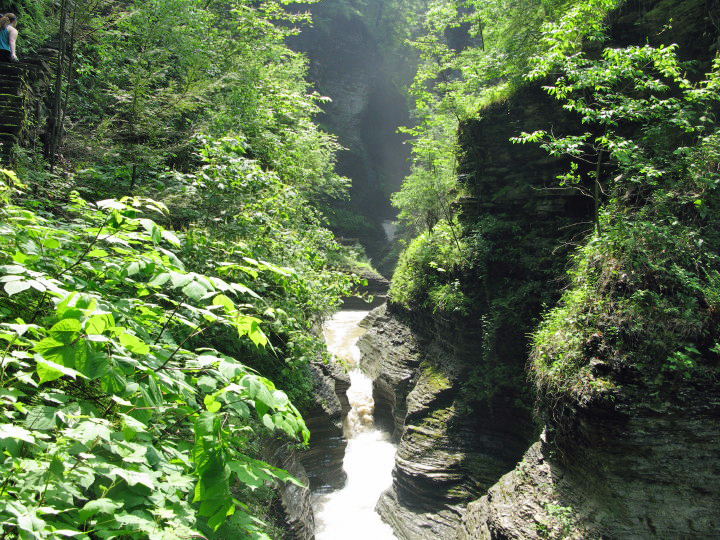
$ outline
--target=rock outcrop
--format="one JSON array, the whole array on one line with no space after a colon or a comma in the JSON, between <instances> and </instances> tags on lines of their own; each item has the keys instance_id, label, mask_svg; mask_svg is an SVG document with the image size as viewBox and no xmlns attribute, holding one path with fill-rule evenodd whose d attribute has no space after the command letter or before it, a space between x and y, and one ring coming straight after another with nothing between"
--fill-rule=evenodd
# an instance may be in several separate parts
<instances>
[{"instance_id":1,"label":"rock outcrop","mask_svg":"<svg viewBox=\"0 0 720 540\"><path fill-rule=\"evenodd\" d=\"M719 466L720 411L717 389L716 356L704 360L715 366L697 370L691 377L669 378L656 370L666 356L653 357L654 364L639 366L633 363L644 343L654 341L658 335L636 335L635 349L627 351L628 362L590 361L587 367L591 384L595 375L602 376L608 393L592 399L575 400L552 388L541 390L539 410L547 426L546 435L527 452L523 460L480 499L468 505L457 539L613 538L717 538L720 534L720 520L715 509L720 505ZM615 45L680 43L681 56L705 67L720 46L720 31L709 15L719 7L715 0L627 1L611 18L610 35ZM465 205L480 212L489 197L502 195L487 191ZM493 164L498 154L481 152L476 162L478 170ZM669 292L652 289L657 276L649 276L646 290L669 297ZM588 355L603 348L589 343ZM480 139L473 137L483 149L483 132ZM644 322L652 329L651 314Z\"/></svg>"},{"instance_id":2,"label":"rock outcrop","mask_svg":"<svg viewBox=\"0 0 720 540\"><path fill-rule=\"evenodd\" d=\"M484 497L468 506L458 539L504 539L579 538L588 539L621 538L714 538L720 537L720 517L717 512L720 489L720 449L716 443L720 438L720 399L714 386L687 385L674 395L650 396L645 385L629 384L623 388L613 408L590 406L577 417L575 436L561 442L550 434L532 447L514 470L503 477Z\"/></svg>"},{"instance_id":3,"label":"rock outcrop","mask_svg":"<svg viewBox=\"0 0 720 540\"><path fill-rule=\"evenodd\" d=\"M430 317L409 319L406 312L384 306L372 312L368 319L369 329L358 344L363 354L362 369L373 378L376 422L390 430L398 444L392 487L384 493L378 504L378 511L401 539L449 538L460 522L465 503L482 492L513 466L527 446L532 427L524 415L511 407L499 407L469 414L468 399L460 382L467 374L477 343L473 343L475 331L456 327L453 321L437 321ZM507 430L508 423L516 428Z\"/></svg>"},{"instance_id":4,"label":"rock outcrop","mask_svg":"<svg viewBox=\"0 0 720 540\"><path fill-rule=\"evenodd\" d=\"M367 282L367 284L360 286L358 290L359 296L346 297L343 302L343 309L355 310L366 310L375 308L381 305L386 301L389 284L388 280L374 270L367 268L355 272L359 277Z\"/></svg>"},{"instance_id":5,"label":"rock outcrop","mask_svg":"<svg viewBox=\"0 0 720 540\"><path fill-rule=\"evenodd\" d=\"M374 378L377 420L392 429L399 444L392 486L382 497L377 507L401 539L448 538L708 538L720 535L713 507L717 505L719 451L710 441L718 440L718 406L710 384L678 385L673 389L655 386L631 374L617 384L624 389L609 403L576 405L569 434L562 441L550 410L541 419L548 424L547 438L526 451L539 432L532 419L533 400L525 374L529 345L527 337L546 305L553 305L559 297L572 247L592 229L593 202L571 190L557 189L556 178L569 165L534 145L513 145L508 140L522 132L544 131L571 134L587 129L540 88L527 87L484 110L481 118L463 123L459 131L461 196L456 207L465 238L474 245L472 261L455 278L472 306L466 316L393 306L374 313L369 331L360 343L365 370ZM613 39L622 44L670 14L681 15L693 24L675 22L670 32L680 40L688 40L692 24L699 34L691 50L717 51L717 28L711 29L706 8L717 5L715 0L628 1L614 17ZM650 42L666 39L656 24ZM613 174L606 164L600 174ZM595 170L580 171L590 178Z\"/></svg>"},{"instance_id":6,"label":"rock outcrop","mask_svg":"<svg viewBox=\"0 0 720 540\"><path fill-rule=\"evenodd\" d=\"M460 171L465 194L458 205L464 235L477 245L475 261L451 278L460 281L470 309L465 314L402 308L393 305L372 313L370 330L360 341L363 368L373 378L377 421L390 429L399 443L392 488L381 498L378 507L385 520L391 523L400 539L451 538L460 524L465 505L485 492L517 463L538 432L531 415L532 401L524 375L528 348L527 336L545 304L558 298L569 250L556 248L583 229L567 225L587 220L592 206L575 192L545 189L566 164L561 160L549 158L540 148L511 144L510 138L523 130L571 128L574 121L539 89L526 89L509 100L488 108L481 119L461 125L460 141L463 152Z\"/></svg>"},{"instance_id":7,"label":"rock outcrop","mask_svg":"<svg viewBox=\"0 0 720 540\"><path fill-rule=\"evenodd\" d=\"M279 495L273 512L277 517L277 523L282 526L285 540L313 540L315 536L315 527L310 489L288 482L278 486L277 490ZM310 480L305 469L298 459L298 451L289 442L279 439L268 439L263 442L264 452L264 459L273 466L281 468L287 471L307 487Z\"/></svg>"},{"instance_id":8,"label":"rock outcrop","mask_svg":"<svg viewBox=\"0 0 720 540\"><path fill-rule=\"evenodd\" d=\"M342 424L344 416L343 411L350 410L345 393L349 385L349 377L333 364L312 363L310 367L313 378L314 403L309 409L302 411L305 422L312 435L308 449L300 452L298 458L307 472L311 489L329 488L340 489L346 481L346 474L343 469L343 461L347 442L343 434ZM344 402L341 402L339 395L344 397Z\"/></svg>"},{"instance_id":9,"label":"rock outcrop","mask_svg":"<svg viewBox=\"0 0 720 540\"><path fill-rule=\"evenodd\" d=\"M263 441L263 457L269 464L287 470L307 487L301 487L289 482L278 486L278 498L272 510L276 518L276 523L283 528L285 538L289 540L313 540L315 533L311 491L326 489L341 489L347 481L343 463L347 441L344 436L342 422L350 408L346 393L350 383L349 377L341 367L333 363L314 362L309 367L313 383L313 403L301 412L306 424L312 435L307 449L299 449L284 439L269 438Z\"/></svg>"}]
</instances>

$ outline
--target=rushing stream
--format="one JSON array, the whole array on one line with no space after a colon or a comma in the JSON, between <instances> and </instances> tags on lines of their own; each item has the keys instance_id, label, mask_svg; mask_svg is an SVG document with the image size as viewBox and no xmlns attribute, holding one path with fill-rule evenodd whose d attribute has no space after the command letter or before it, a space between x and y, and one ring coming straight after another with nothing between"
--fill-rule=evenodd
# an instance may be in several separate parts
<instances>
[{"instance_id":1,"label":"rushing stream","mask_svg":"<svg viewBox=\"0 0 720 540\"><path fill-rule=\"evenodd\" d=\"M395 447L389 440L389 435L373 427L372 381L356 368L350 372L351 384L347 394L352 407L343 425L348 444L344 460L344 468L347 474L347 483L343 489L331 492L315 493L313 503L317 540L375 540L396 539L391 529L373 509L380 495L392 483L391 473L394 463ZM369 312L345 310L337 313L326 322L323 329L328 348L332 354L354 368L358 365L360 353L356 345L358 339L365 331L357 325Z\"/></svg>"}]
</instances>

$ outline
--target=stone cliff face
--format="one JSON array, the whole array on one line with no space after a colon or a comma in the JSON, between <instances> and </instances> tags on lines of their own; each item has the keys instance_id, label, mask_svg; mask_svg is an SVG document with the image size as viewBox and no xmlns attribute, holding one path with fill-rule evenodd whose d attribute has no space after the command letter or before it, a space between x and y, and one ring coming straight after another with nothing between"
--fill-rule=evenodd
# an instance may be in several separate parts
<instances>
[{"instance_id":1,"label":"stone cliff face","mask_svg":"<svg viewBox=\"0 0 720 540\"><path fill-rule=\"evenodd\" d=\"M336 135L344 149L338 153L337 172L351 180L349 205L336 206L339 216L333 225L337 234L359 239L371 257L379 260L385 248L386 239L381 226L382 219L393 219L395 212L389 201L390 194L399 189L403 179L409 172L410 147L404 143L406 136L397 133L397 127L410 124L407 102L397 87L410 81L398 81L398 70L391 67L389 58L394 52L379 44L379 24L382 18L383 0L374 0L361 4L333 0L310 6L314 24L288 40L289 46L306 54L309 60L308 78L314 82L319 93L330 98L330 102L323 104L323 112L315 119L326 130ZM365 223L358 223L357 214L366 217Z\"/></svg>"},{"instance_id":2,"label":"stone cliff face","mask_svg":"<svg viewBox=\"0 0 720 540\"><path fill-rule=\"evenodd\" d=\"M273 509L278 524L282 526L284 533L284 538L288 540L313 540L315 533L315 525L310 490L306 487L301 487L291 483L278 486L278 497ZM275 439L264 440L264 459L272 465L286 470L305 485L309 485L309 478L305 469L298 459L298 452L286 441Z\"/></svg>"},{"instance_id":3,"label":"stone cliff face","mask_svg":"<svg viewBox=\"0 0 720 540\"><path fill-rule=\"evenodd\" d=\"M458 539L581 538L712 538L720 536L720 520L715 509L720 504L717 469L720 463L720 450L716 442L720 436L716 377L700 373L687 380L680 378L670 384L637 368L614 369L600 360L590 363L591 373L608 377L614 390L611 398L583 403L574 402L558 407L560 396L543 396L539 409L547 428L546 435L528 451L524 459L481 498L468 506ZM611 18L610 36L619 46L648 41L654 45L678 42L681 56L705 67L720 46L720 31L711 14L718 12L718 2L701 0L628 1Z\"/></svg>"},{"instance_id":4,"label":"stone cliff face","mask_svg":"<svg viewBox=\"0 0 720 540\"><path fill-rule=\"evenodd\" d=\"M315 536L315 525L312 507L311 490L342 488L346 481L346 474L342 467L347 442L343 434L342 422L350 408L346 393L350 384L348 375L337 365L318 362L309 366L313 382L313 403L301 413L312 435L308 449L299 450L285 440L271 439L263 441L263 454L268 463L286 470L308 487L301 487L288 482L277 487L279 496L273 508L277 523L283 528L285 538L289 540L312 540Z\"/></svg>"},{"instance_id":5,"label":"stone cliff face","mask_svg":"<svg viewBox=\"0 0 720 540\"><path fill-rule=\"evenodd\" d=\"M342 430L343 412L349 410L346 394L350 379L340 368L332 364L317 363L310 366L313 376L314 405L308 410L302 411L305 422L311 433L309 448L299 453L298 458L307 472L312 490L323 487L342 488L347 478L342 466L347 443ZM345 398L343 403L339 396Z\"/></svg>"},{"instance_id":6,"label":"stone cliff face","mask_svg":"<svg viewBox=\"0 0 720 540\"><path fill-rule=\"evenodd\" d=\"M473 309L466 315L406 311L393 305L375 312L368 332L360 342L364 368L374 380L377 421L390 429L399 443L392 487L381 499L377 508L401 538L451 538L461 521L466 504L483 493L503 475L512 469L538 433L531 414L532 402L524 376L528 347L527 336L544 303L556 300L568 251L556 247L587 227L591 204L572 191L558 192L546 188L565 164L530 146L510 144L510 138L523 130L568 128L573 122L542 91L530 89L488 109L482 119L462 125L459 139L463 150L460 171L466 194L458 203L465 236L472 237L478 248L474 262L459 276ZM579 221L587 222L578 228L571 226Z\"/></svg>"},{"instance_id":7,"label":"stone cliff face","mask_svg":"<svg viewBox=\"0 0 720 540\"><path fill-rule=\"evenodd\" d=\"M457 537L461 540L479 539L602 538L717 538L720 534L720 517L717 512L720 489L720 450L717 443L720 437L720 402L715 385L688 385L673 396L649 396L647 384L625 384L614 408L589 407L578 413L575 436L560 442L551 432L532 447L514 470L506 475L479 500L469 505Z\"/></svg>"},{"instance_id":8,"label":"stone cliff face","mask_svg":"<svg viewBox=\"0 0 720 540\"><path fill-rule=\"evenodd\" d=\"M611 402L575 404L570 430L554 421L552 411L540 411L548 430L533 446L541 427L532 423L532 397L526 377L528 335L546 305L557 302L570 251L592 227L593 203L571 191L552 189L556 175L566 171L568 164L531 145L511 145L508 138L540 129L571 134L586 128L537 88L525 88L504 102L489 107L478 120L463 123L458 137L462 153L459 170L464 195L456 203L465 238L472 238L478 246L474 260L458 278L472 302L472 313L464 317L403 310L393 306L375 313L368 332L361 342L364 368L375 380L376 416L392 430L399 446L392 486L383 496L377 507L401 539L444 538L710 538L720 536L718 475L720 427L716 384L707 381L657 387L637 373L616 374L620 391ZM676 20L668 31L674 41L689 43L689 57L705 63L719 48L716 0L658 0L628 2L613 16L612 37L618 45L647 40L656 44L668 37L660 31L671 15Z\"/></svg>"},{"instance_id":9,"label":"stone cliff face","mask_svg":"<svg viewBox=\"0 0 720 540\"><path fill-rule=\"evenodd\" d=\"M362 369L373 378L376 422L391 431L398 444L392 487L384 493L377 507L384 520L391 524L400 539L449 538L460 522L465 502L485 490L517 461L527 446L532 427L524 413L512 407L476 409L470 414L467 397L463 395L461 382L466 376L476 347L474 331L455 327L454 321L437 322L431 318L420 318L394 308L383 306L374 311L368 319L369 329L358 344L363 354Z\"/></svg>"}]
</instances>

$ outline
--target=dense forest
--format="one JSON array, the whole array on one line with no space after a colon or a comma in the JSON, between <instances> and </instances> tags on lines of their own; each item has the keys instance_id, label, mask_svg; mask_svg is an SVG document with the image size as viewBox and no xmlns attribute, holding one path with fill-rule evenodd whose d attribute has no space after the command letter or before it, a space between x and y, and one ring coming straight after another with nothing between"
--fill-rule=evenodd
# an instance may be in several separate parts
<instances>
[{"instance_id":1,"label":"dense forest","mask_svg":"<svg viewBox=\"0 0 720 540\"><path fill-rule=\"evenodd\" d=\"M481 497L541 435L567 465L582 433L602 414L605 419L640 395L653 397L652 414L689 406L693 395L716 391L720 353L720 7L716 0L669 1L575 0L322 0L318 6L281 0L26 0L1 6L18 14L18 63L0 64L0 401L0 522L3 538L288 538L273 503L281 486L303 483L266 459L269 441L281 441L301 454L313 436L302 418L321 399L314 390L311 364L329 361L319 326L359 286L368 263L361 246L340 245L339 235L376 229L391 203L398 213L400 253L390 286L390 307L404 320L435 319L445 331L472 333L469 367L457 371L423 361L424 376L438 396L453 384L460 395L448 410L474 418L511 418L518 426L511 453L489 466L463 463L463 491L442 487L457 506ZM328 60L300 52L302 34L318 29L331 36L336 21L354 21L374 46L371 66L391 77L376 85L406 98L410 113L400 130L410 146L407 177L392 195L393 180L375 172L369 189L354 172L335 131L352 124L307 76ZM533 538L614 537L591 521L608 509L588 511L553 494L542 505ZM478 528L466 522L467 537L508 538L485 512ZM523 105L552 119L536 125L513 116ZM402 170L398 159L371 148L356 155L386 158L389 172ZM478 143L492 129L501 134L495 154ZM524 205L530 200L543 211L535 222ZM450 428L468 423L435 415ZM700 536L714 532L712 524L694 529ZM523 168L525 156L544 176Z\"/></svg>"},{"instance_id":2,"label":"dense forest","mask_svg":"<svg viewBox=\"0 0 720 540\"><path fill-rule=\"evenodd\" d=\"M27 139L5 153L2 174L1 276L3 441L1 518L4 535L32 538L81 537L184 538L226 529L266 538L263 521L273 481L295 481L259 459L263 434L282 433L301 444L310 436L297 409L310 400L308 361L326 353L316 326L351 288L353 277L340 269L352 255L341 250L324 224L323 209L346 191L346 180L333 172L335 139L311 121L322 99L304 78L306 61L283 44L305 15L287 13L279 3L171 1L146 2L31 2L18 6L20 67L39 80L45 75L52 97L48 103L22 102L26 108L46 107L46 125L29 125Z\"/></svg>"}]
</instances>

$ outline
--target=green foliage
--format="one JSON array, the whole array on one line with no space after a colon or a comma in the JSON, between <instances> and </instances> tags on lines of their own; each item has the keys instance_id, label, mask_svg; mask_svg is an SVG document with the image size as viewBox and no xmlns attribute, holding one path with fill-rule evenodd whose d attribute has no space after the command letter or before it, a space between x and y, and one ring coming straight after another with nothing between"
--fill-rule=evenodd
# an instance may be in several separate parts
<instances>
[{"instance_id":1,"label":"green foliage","mask_svg":"<svg viewBox=\"0 0 720 540\"><path fill-rule=\"evenodd\" d=\"M425 228L431 229L439 219L451 220L451 203L459 191L456 179L456 132L460 121L475 116L488 104L507 99L521 83L533 56L551 47L553 43L539 40L544 23L555 20L569 8L568 3L560 0L549 0L530 4L516 0L497 0L480 2L469 0L452 2L430 2L425 13L423 28L411 42L420 53L420 65L409 93L415 100L414 115L417 119L417 126L404 130L413 137L413 166L400 191L393 196L392 203L401 210L399 216L417 234Z\"/></svg>"},{"instance_id":2,"label":"green foliage","mask_svg":"<svg viewBox=\"0 0 720 540\"><path fill-rule=\"evenodd\" d=\"M321 131L311 120L323 98L312 91L304 79L307 61L284 46L284 36L295 32L291 26L306 20L307 14L292 14L274 0L263 2L206 2L197 0L114 2L106 9L94 8L85 26L93 31L77 45L77 80L72 89L69 114L77 120L67 146L72 155L105 166L119 168L144 185L169 163L184 170L191 169L196 138L201 132L215 138L232 134L244 140L247 152L265 167L275 170L281 178L320 202L344 196L347 180L334 173L335 153L339 148L333 137Z\"/></svg>"},{"instance_id":3,"label":"green foliage","mask_svg":"<svg viewBox=\"0 0 720 540\"><path fill-rule=\"evenodd\" d=\"M718 226L720 136L714 114L720 109L720 59L705 79L695 84L684 78L684 69L677 59L675 46L657 47L605 48L600 58L592 59L573 48L559 49L559 54L537 59L538 75L544 75L550 70L560 70L561 75L547 90L565 103L565 107L580 114L589 131L580 136L525 134L525 140L539 140L552 155L568 155L579 160L604 153L617 173L610 179L599 178L606 201L595 233L577 255L572 284L559 306L548 313L534 337L533 371L544 400L563 393L581 402L603 395L614 387L612 371L627 368L638 369L659 384L703 376L718 358L711 337L717 334L717 276L720 268ZM548 40L571 30L548 30Z\"/></svg>"},{"instance_id":4,"label":"green foliage","mask_svg":"<svg viewBox=\"0 0 720 540\"><path fill-rule=\"evenodd\" d=\"M320 322L352 288L354 279L336 268L344 256L324 224L322 208L345 193L347 181L333 172L337 143L311 121L323 99L305 82L306 59L288 50L283 41L307 15L290 13L281 2L155 0L148 2L72 2L68 11L67 32L72 35L71 73L62 91L73 128L68 134L60 168L39 172L43 161L29 151L22 153L22 177L32 188L26 190L11 171L0 170L0 376L2 471L0 478L0 522L5 533L17 537L136 538L238 537L265 538L272 528L261 521L277 483L295 481L287 473L260 461L262 438L273 435L305 444L309 435L297 408L313 401L308 363L328 354L318 332ZM37 27L56 32L57 18L48 3L26 2L37 16Z\"/></svg>"},{"instance_id":5,"label":"green foliage","mask_svg":"<svg viewBox=\"0 0 720 540\"><path fill-rule=\"evenodd\" d=\"M441 219L451 219L450 205L456 184L455 173L456 161L454 147L456 123L444 117L437 117L427 121L422 128L405 131L417 137L413 147L413 163L410 175L404 179L401 190L391 196L392 203L400 210L398 217L400 221L407 225L417 234L424 230L431 230Z\"/></svg>"},{"instance_id":6,"label":"green foliage","mask_svg":"<svg viewBox=\"0 0 720 540\"><path fill-rule=\"evenodd\" d=\"M547 520L536 524L536 529L540 538L557 539L563 539L569 537L576 525L575 518L575 512L571 506L562 506L558 504L550 503L546 503L544 509L548 516Z\"/></svg>"},{"instance_id":7,"label":"green foliage","mask_svg":"<svg viewBox=\"0 0 720 540\"><path fill-rule=\"evenodd\" d=\"M456 236L455 230L457 225L441 221L430 231L422 234L413 240L402 254L392 280L389 294L394 302L409 307L421 307L449 313L467 313L469 308L467 299L457 278L457 272L464 258L465 245Z\"/></svg>"},{"instance_id":8,"label":"green foliage","mask_svg":"<svg viewBox=\"0 0 720 540\"><path fill-rule=\"evenodd\" d=\"M51 36L55 29L55 24L53 20L53 12L56 4L50 0L26 0L18 5L15 12L18 17L18 24L19 38L17 44L17 50L22 61L27 54L36 52L40 47L44 45L47 39ZM5 13L7 4L3 6L3 14Z\"/></svg>"},{"instance_id":9,"label":"green foliage","mask_svg":"<svg viewBox=\"0 0 720 540\"><path fill-rule=\"evenodd\" d=\"M331 232L323 227L319 214L296 189L281 182L276 174L262 170L257 162L243 156L243 143L232 137L208 143L202 151L202 164L196 173L168 173L166 183L171 186L159 196L170 209L175 225L189 228L182 249L183 260L196 271L202 273L217 271L223 277L251 281L253 291L263 296L251 309L256 317L268 318L268 331L277 339L271 339L272 347L262 354L253 354L248 362L287 389L293 400L302 403L311 398L311 384L302 367L325 352L324 344L314 333L322 318L338 307L340 297L351 293L352 279L334 264L342 249L335 243ZM226 353L243 356L247 353L241 345L218 337Z\"/></svg>"},{"instance_id":10,"label":"green foliage","mask_svg":"<svg viewBox=\"0 0 720 540\"><path fill-rule=\"evenodd\" d=\"M84 538L122 535L129 538L181 538L198 532L200 526L215 529L236 512L247 534L261 537L259 525L237 498L269 481L292 479L285 473L247 456L256 432L277 431L306 442L309 435L297 410L275 385L235 359L202 345L201 336L218 328L226 329L251 347L265 347L269 340L250 308L262 298L242 282L188 271L177 252L184 240L144 215L165 211L161 204L142 199L102 201L95 206L76 197L64 210L68 218L60 221L11 204L0 209L0 247L4 295L0 298L0 340L4 341L0 379L3 408L3 471L0 487L2 527L22 537L51 538L60 534ZM241 275L249 280L255 272L250 266ZM268 263L269 271L282 272Z\"/></svg>"}]
</instances>

